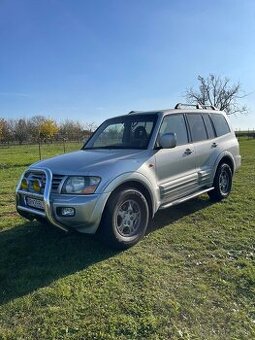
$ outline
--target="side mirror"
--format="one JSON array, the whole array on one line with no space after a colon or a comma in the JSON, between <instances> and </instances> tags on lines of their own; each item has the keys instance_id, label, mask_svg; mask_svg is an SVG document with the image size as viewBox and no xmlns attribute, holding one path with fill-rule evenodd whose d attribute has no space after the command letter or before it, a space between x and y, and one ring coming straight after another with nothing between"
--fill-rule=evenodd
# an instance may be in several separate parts
<instances>
[{"instance_id":1,"label":"side mirror","mask_svg":"<svg viewBox=\"0 0 255 340\"><path fill-rule=\"evenodd\" d=\"M172 148L176 147L177 141L176 137L176 133L164 133L160 138L159 143L162 148Z\"/></svg>"}]
</instances>

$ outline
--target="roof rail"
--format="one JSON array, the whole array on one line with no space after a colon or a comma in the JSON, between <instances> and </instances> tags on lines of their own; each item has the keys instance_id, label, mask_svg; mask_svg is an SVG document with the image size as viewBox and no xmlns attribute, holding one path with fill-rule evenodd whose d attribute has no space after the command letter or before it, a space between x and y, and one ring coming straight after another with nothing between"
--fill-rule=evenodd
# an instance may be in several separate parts
<instances>
[{"instance_id":1,"label":"roof rail","mask_svg":"<svg viewBox=\"0 0 255 340\"><path fill-rule=\"evenodd\" d=\"M199 104L189 104L177 103L175 107L175 109L181 109L182 106L187 107L195 107L197 109L202 109L202 106Z\"/></svg>"},{"instance_id":2,"label":"roof rail","mask_svg":"<svg viewBox=\"0 0 255 340\"><path fill-rule=\"evenodd\" d=\"M189 104L177 103L175 107L175 109L181 109L183 107L195 107L197 109L207 109L218 110L215 106L211 105L203 105L198 103L196 104Z\"/></svg>"},{"instance_id":3,"label":"roof rail","mask_svg":"<svg viewBox=\"0 0 255 340\"><path fill-rule=\"evenodd\" d=\"M127 114L129 115L130 114L137 113L137 111L131 111Z\"/></svg>"},{"instance_id":4,"label":"roof rail","mask_svg":"<svg viewBox=\"0 0 255 340\"><path fill-rule=\"evenodd\" d=\"M203 110L204 109L209 109L216 110L218 109L214 106L212 105L202 105Z\"/></svg>"}]
</instances>

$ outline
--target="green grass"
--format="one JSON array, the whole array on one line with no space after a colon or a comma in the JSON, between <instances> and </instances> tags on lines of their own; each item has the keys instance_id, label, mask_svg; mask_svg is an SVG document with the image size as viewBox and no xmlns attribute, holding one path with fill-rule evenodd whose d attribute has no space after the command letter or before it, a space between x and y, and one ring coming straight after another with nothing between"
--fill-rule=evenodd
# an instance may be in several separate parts
<instances>
[{"instance_id":1,"label":"green grass","mask_svg":"<svg viewBox=\"0 0 255 340\"><path fill-rule=\"evenodd\" d=\"M138 245L124 252L118 252L107 249L93 237L76 234L64 234L53 227L40 225L35 222L27 222L15 213L14 192L18 178L27 165L37 160L38 156L36 147L15 147L8 149L0 149L0 251L0 339L239 339L255 339L255 333L255 190L255 140L241 140L243 164L234 181L233 192L227 200L213 204L204 196L173 208L157 213L150 231ZM43 151L44 157L62 152L61 147L51 146ZM72 144L69 149L78 147Z\"/></svg>"}]
</instances>

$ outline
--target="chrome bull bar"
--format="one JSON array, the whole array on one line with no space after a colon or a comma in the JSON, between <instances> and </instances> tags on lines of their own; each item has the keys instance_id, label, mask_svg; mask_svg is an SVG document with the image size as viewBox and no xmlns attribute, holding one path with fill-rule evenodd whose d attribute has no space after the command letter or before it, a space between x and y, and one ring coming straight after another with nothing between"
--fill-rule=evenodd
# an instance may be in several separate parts
<instances>
[{"instance_id":1,"label":"chrome bull bar","mask_svg":"<svg viewBox=\"0 0 255 340\"><path fill-rule=\"evenodd\" d=\"M57 227L66 232L70 231L69 229L57 222L54 217L53 212L50 201L50 197L53 177L51 170L47 168L30 168L23 173L18 184L16 189L17 205L17 210L23 211L35 215L46 218L51 224ZM28 172L39 173L44 173L46 179L45 182L44 193L40 194L20 189L22 180ZM44 204L44 211L37 210L27 206L25 207L19 204L19 195L23 195L25 197L29 196L34 198L41 199Z\"/></svg>"}]
</instances>

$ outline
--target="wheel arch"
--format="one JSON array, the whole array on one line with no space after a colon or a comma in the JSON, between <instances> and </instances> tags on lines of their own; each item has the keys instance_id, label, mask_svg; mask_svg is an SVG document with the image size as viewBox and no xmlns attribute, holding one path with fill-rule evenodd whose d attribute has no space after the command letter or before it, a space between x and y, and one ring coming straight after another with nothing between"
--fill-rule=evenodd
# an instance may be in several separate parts
<instances>
[{"instance_id":1,"label":"wheel arch","mask_svg":"<svg viewBox=\"0 0 255 340\"><path fill-rule=\"evenodd\" d=\"M150 222L150 218L153 216L152 203L153 205L151 195L148 188L140 182L135 180L130 181L122 182L111 191L105 205L99 226L97 230L97 235L102 241L111 246L118 249L126 249L135 244L143 237ZM123 190L127 189L132 189L134 194L134 189L139 190L139 193L142 193L144 197L143 198L137 193L136 195L143 203L145 209L140 211L143 215L143 219L139 221L138 230L134 234L125 236L118 231L116 225L117 221L113 222L113 212L116 206L117 201L116 199L116 195L122 195ZM145 200L147 201L149 207L145 206ZM126 195L128 192L126 190Z\"/></svg>"},{"instance_id":2,"label":"wheel arch","mask_svg":"<svg viewBox=\"0 0 255 340\"><path fill-rule=\"evenodd\" d=\"M129 189L130 188L139 190L144 196L146 199L148 204L150 217L151 219L154 215L155 211L154 205L154 201L151 193L145 184L137 180L129 180L127 181L122 183L117 186L111 193L106 203L107 206L107 202L117 193L125 189Z\"/></svg>"},{"instance_id":3,"label":"wheel arch","mask_svg":"<svg viewBox=\"0 0 255 340\"><path fill-rule=\"evenodd\" d=\"M231 153L225 152L219 156L216 162L213 173L212 180L213 181L217 170L220 165L224 163L228 164L230 166L232 173L232 175L234 175L235 169L235 162L233 157Z\"/></svg>"},{"instance_id":4,"label":"wheel arch","mask_svg":"<svg viewBox=\"0 0 255 340\"><path fill-rule=\"evenodd\" d=\"M213 190L208 192L209 197L214 201L221 201L221 200L226 198L230 194L232 186L232 180L234 168L234 164L230 157L226 156L220 158L218 163L214 170L215 170L215 174L213 178ZM227 180L223 179L226 183L221 182L222 171L227 171L225 170L221 170L223 169L223 165L228 168L227 169L228 174Z\"/></svg>"},{"instance_id":5,"label":"wheel arch","mask_svg":"<svg viewBox=\"0 0 255 340\"><path fill-rule=\"evenodd\" d=\"M232 173L233 174L235 170L234 163L231 157L227 155L223 157L222 157L220 161L217 166L217 167L223 163L225 163L229 165L231 169Z\"/></svg>"}]
</instances>

